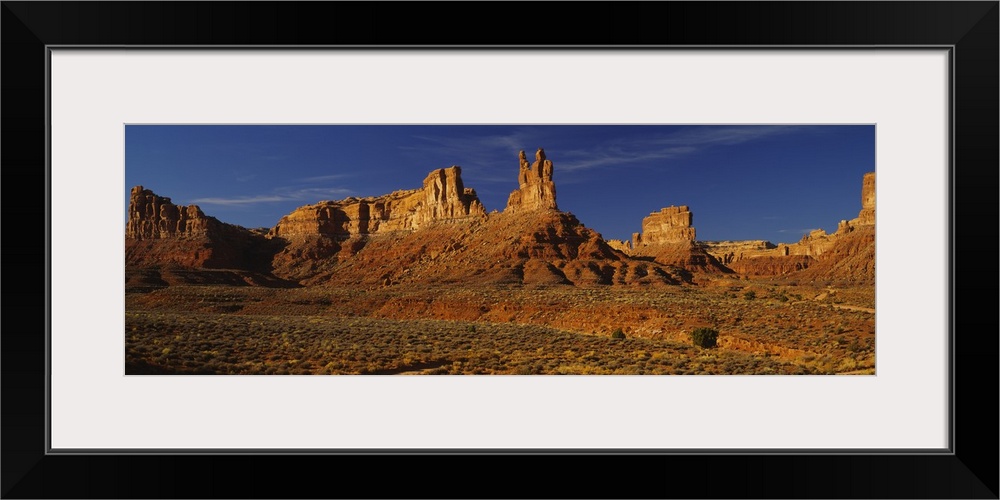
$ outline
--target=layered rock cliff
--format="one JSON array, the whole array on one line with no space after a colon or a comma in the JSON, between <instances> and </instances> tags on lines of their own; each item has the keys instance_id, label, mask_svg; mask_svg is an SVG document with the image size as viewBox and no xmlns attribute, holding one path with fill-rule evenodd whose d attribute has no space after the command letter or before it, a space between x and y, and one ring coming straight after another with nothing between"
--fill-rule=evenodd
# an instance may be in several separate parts
<instances>
[{"instance_id":1,"label":"layered rock cliff","mask_svg":"<svg viewBox=\"0 0 1000 500\"><path fill-rule=\"evenodd\" d=\"M324 269L351 258L372 241L371 237L411 232L427 228L435 223L470 223L486 216L485 211L475 191L463 185L460 166L454 166L429 172L419 189L396 191L384 196L327 201L301 207L283 217L269 233L269 237L289 242L274 258L273 265L276 274L289 279L307 279L322 273Z\"/></svg>"},{"instance_id":2,"label":"layered rock cliff","mask_svg":"<svg viewBox=\"0 0 1000 500\"><path fill-rule=\"evenodd\" d=\"M669 206L651 214L642 220L642 232L633 234L632 248L637 250L645 246L653 246L665 243L695 242L695 229L693 225L693 215L688 206Z\"/></svg>"},{"instance_id":3,"label":"layered rock cliff","mask_svg":"<svg viewBox=\"0 0 1000 500\"><path fill-rule=\"evenodd\" d=\"M776 255L773 251L777 246L769 241L761 240L743 240L739 241L708 241L700 242L700 246L724 265L729 265L737 261L757 256L765 256Z\"/></svg>"},{"instance_id":4,"label":"layered rock cliff","mask_svg":"<svg viewBox=\"0 0 1000 500\"><path fill-rule=\"evenodd\" d=\"M206 216L197 205L179 206L172 203L169 197L160 196L142 186L136 186L131 189L125 238L126 266L139 268L154 267L202 268L215 269L241 269L267 273L270 269L270 260L280 244L268 240L263 234L233 225L224 223L213 217Z\"/></svg>"},{"instance_id":5,"label":"layered rock cliff","mask_svg":"<svg viewBox=\"0 0 1000 500\"><path fill-rule=\"evenodd\" d=\"M126 226L126 238L133 240L166 239L195 239L205 237L211 232L221 229L221 222L214 218L207 217L197 205L179 206L172 203L170 198L159 196L140 185L131 188L128 212L129 216Z\"/></svg>"},{"instance_id":6,"label":"layered rock cliff","mask_svg":"<svg viewBox=\"0 0 1000 500\"><path fill-rule=\"evenodd\" d=\"M451 221L484 216L485 210L473 189L464 187L459 166L434 170L424 179L422 188L395 192L384 196L363 198L350 198L338 201L327 201L301 207L283 217L269 233L271 237L293 238L319 235L344 239L358 235L366 235L397 231L409 231L418 229L432 222Z\"/></svg>"},{"instance_id":7,"label":"layered rock cliff","mask_svg":"<svg viewBox=\"0 0 1000 500\"><path fill-rule=\"evenodd\" d=\"M510 194L505 212L511 213L540 210L557 210L555 185L553 181L553 163L547 159L543 149L539 148L536 153L534 162L529 165L524 150L519 152L519 172L518 176L519 188Z\"/></svg>"}]
</instances>

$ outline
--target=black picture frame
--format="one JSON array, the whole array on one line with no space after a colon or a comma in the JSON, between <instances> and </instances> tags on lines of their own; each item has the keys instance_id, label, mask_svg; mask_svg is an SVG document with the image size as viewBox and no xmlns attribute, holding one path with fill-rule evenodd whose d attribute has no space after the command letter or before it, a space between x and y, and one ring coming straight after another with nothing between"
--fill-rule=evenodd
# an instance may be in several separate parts
<instances>
[{"instance_id":1,"label":"black picture frame","mask_svg":"<svg viewBox=\"0 0 1000 500\"><path fill-rule=\"evenodd\" d=\"M5 178L3 255L9 267L2 341L2 494L4 498L170 497L483 497L891 498L998 498L997 316L994 308L977 304L997 304L996 265L992 245L998 220L998 80L999 2L703 2L536 3L106 2L4 2L2 6L2 162ZM51 455L46 453L48 219L67 215L50 212L47 196L47 46L279 46L380 45L543 46L553 41L576 46L748 46L826 47L951 46L953 114L951 237L953 333L952 454L746 454L624 455L458 454L338 456L334 455L146 454ZM392 477L374 484L359 479L375 467ZM317 477L314 470L329 470L329 477Z\"/></svg>"}]
</instances>

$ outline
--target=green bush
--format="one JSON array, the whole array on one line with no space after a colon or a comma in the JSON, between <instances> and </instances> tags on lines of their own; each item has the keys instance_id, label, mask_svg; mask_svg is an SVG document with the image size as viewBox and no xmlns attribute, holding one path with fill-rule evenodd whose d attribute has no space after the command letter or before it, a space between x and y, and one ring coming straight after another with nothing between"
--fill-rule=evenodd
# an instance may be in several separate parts
<instances>
[{"instance_id":1,"label":"green bush","mask_svg":"<svg viewBox=\"0 0 1000 500\"><path fill-rule=\"evenodd\" d=\"M614 330L611 335L611 338L616 339L622 339L626 338L626 336L620 327L619 329Z\"/></svg>"},{"instance_id":2,"label":"green bush","mask_svg":"<svg viewBox=\"0 0 1000 500\"><path fill-rule=\"evenodd\" d=\"M753 300L757 297L755 292L751 290L744 293L743 296L746 300Z\"/></svg>"},{"instance_id":3,"label":"green bush","mask_svg":"<svg viewBox=\"0 0 1000 500\"><path fill-rule=\"evenodd\" d=\"M690 336L693 344L698 347L707 348L715 347L717 345L718 331L711 328L701 327L691 331Z\"/></svg>"}]
</instances>

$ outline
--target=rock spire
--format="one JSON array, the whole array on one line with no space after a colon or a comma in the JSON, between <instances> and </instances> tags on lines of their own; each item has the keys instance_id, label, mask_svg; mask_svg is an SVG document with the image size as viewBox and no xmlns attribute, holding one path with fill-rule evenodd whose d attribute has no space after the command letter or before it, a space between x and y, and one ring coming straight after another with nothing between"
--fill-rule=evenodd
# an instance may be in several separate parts
<instances>
[{"instance_id":1,"label":"rock spire","mask_svg":"<svg viewBox=\"0 0 1000 500\"><path fill-rule=\"evenodd\" d=\"M519 172L518 176L519 188L510 194L505 212L523 212L539 210L558 210L556 202L556 192L553 180L553 163L547 159L544 150L539 148L535 155L535 161L529 165L524 151L519 151Z\"/></svg>"}]
</instances>

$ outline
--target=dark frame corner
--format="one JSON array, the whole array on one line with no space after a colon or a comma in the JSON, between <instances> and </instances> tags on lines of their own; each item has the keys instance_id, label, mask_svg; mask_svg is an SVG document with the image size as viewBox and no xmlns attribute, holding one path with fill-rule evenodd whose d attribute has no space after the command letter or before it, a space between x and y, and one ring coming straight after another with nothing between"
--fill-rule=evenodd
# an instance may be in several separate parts
<instances>
[{"instance_id":1,"label":"dark frame corner","mask_svg":"<svg viewBox=\"0 0 1000 500\"><path fill-rule=\"evenodd\" d=\"M567 4L502 5L490 16L479 15L482 4L267 2L2 2L2 162L7 179L4 257L21 269L47 269L48 229L38 218L51 216L47 197L47 48L121 45L450 45L544 45L550 38L573 44L797 46L951 46L953 75L952 270L954 453L867 455L530 455L479 456L179 455L52 455L46 453L47 276L38 271L5 297L5 331L2 340L2 494L4 498L173 497L301 497L305 496L392 497L530 497L853 498L998 498L997 378L998 320L994 309L972 306L971 298L997 301L996 262L986 241L998 225L998 94L1000 3L994 2L725 2L573 3L574 22L559 19ZM356 474L374 467L392 472L382 484L365 484ZM586 480L567 480L542 459L576 467ZM468 26L440 22L445 12L453 19L470 19ZM317 467L331 470L330 478L312 476ZM24 319L38 322L38 328L23 328Z\"/></svg>"}]
</instances>

